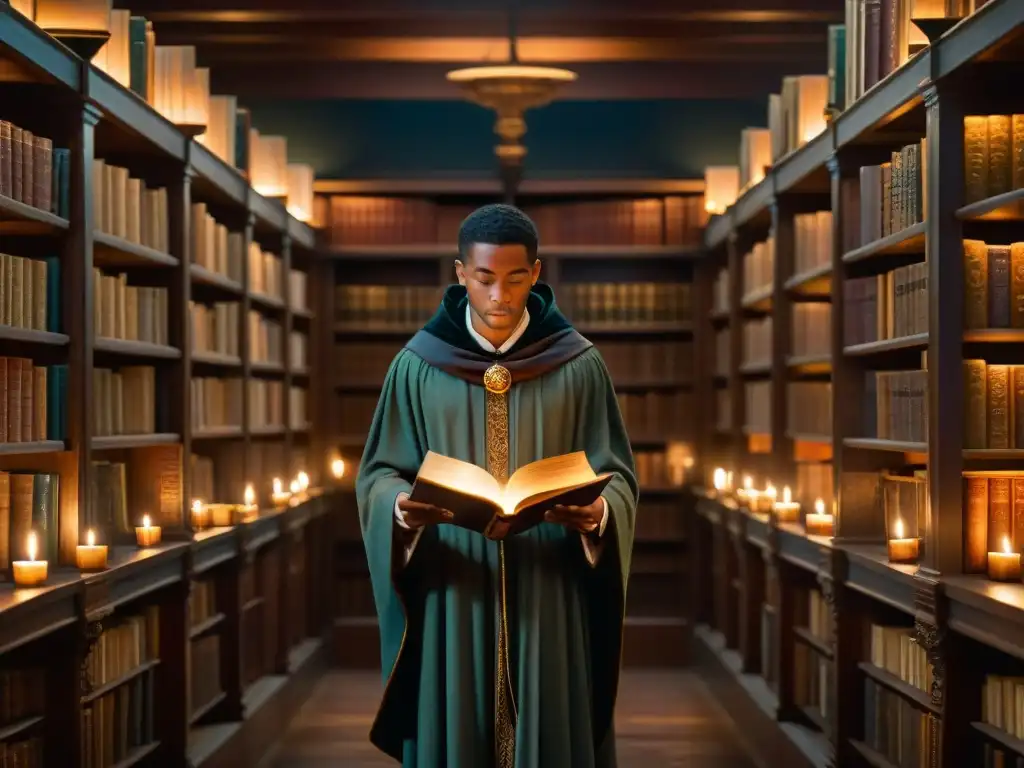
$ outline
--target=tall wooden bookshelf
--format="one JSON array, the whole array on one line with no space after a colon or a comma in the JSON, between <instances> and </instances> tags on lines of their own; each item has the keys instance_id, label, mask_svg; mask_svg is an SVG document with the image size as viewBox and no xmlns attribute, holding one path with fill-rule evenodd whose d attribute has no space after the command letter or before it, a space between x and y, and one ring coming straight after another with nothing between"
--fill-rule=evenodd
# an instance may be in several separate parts
<instances>
[{"instance_id":1,"label":"tall wooden bookshelf","mask_svg":"<svg viewBox=\"0 0 1024 768\"><path fill-rule=\"evenodd\" d=\"M773 164L763 181L745 189L725 213L710 220L697 282L712 287L724 272L730 281L711 294L718 300L694 326L710 382L698 385L704 491L690 523L699 557L693 580L697 649L722 668L732 706L780 763L847 766L995 766L1024 760L1022 733L1014 702L1024 663L1024 587L1019 576L999 582L986 573L1007 541L1011 557L1024 549L1016 491L1023 455L1016 443L1014 366L1019 362L1014 258L1023 257L1020 201L1024 195L1016 128L1020 99L1005 84L1021 72L1024 7L1012 0L990 0L841 111L821 134ZM712 491L714 468L732 471L737 488L749 473L755 489L791 487L803 507L798 521L786 522L734 494ZM804 517L819 496L834 517L834 536L808 534ZM905 538L919 538L920 557L897 563L886 551L900 524ZM744 269L761 242L774 254L766 270ZM744 330L770 316L772 329ZM743 355L754 347L763 351L756 361Z\"/></svg>"},{"instance_id":2,"label":"tall wooden bookshelf","mask_svg":"<svg viewBox=\"0 0 1024 768\"><path fill-rule=\"evenodd\" d=\"M642 486L629 598L625 662L635 664L679 663L687 638L684 578L687 546L682 511L689 498L683 483L692 459L694 361L691 287L704 219L701 182L563 181L525 181L517 202L537 223L541 240L542 279L554 287L557 302L582 333L595 342L609 366L631 437ZM322 182L317 185L330 237L333 272L326 281L335 288L321 312L335 320L332 359L338 361L328 422L338 429L330 444L353 466L357 465L387 367L406 340L436 311L443 289L455 281L458 227L465 216L484 203L502 199L496 183L407 181L385 182ZM348 518L339 591L339 634L348 663L356 666L377 664L376 620L362 544L354 514ZM366 639L355 644L355 631Z\"/></svg>"},{"instance_id":3,"label":"tall wooden bookshelf","mask_svg":"<svg viewBox=\"0 0 1024 768\"><path fill-rule=\"evenodd\" d=\"M332 571L336 494L321 489L328 461L310 430L310 357L300 353L315 325L309 282L291 275L313 271L318 246L312 229L287 213L283 202L256 194L245 175L171 124L142 99L73 53L5 4L0 4L0 151L0 233L2 240L3 440L0 444L3 561L0 588L0 683L5 692L0 735L2 760L23 766L252 765L258 762L322 667L321 639L332 615L323 586ZM29 588L12 584L12 562L24 558L30 528L49 567L45 584ZM109 568L94 573L76 568L76 549L90 534L109 550ZM218 528L198 523L190 513L193 499L239 505ZM282 506L271 504L271 478L290 480L307 471L313 485ZM145 516L163 531L160 543L141 548L134 537ZM13 127L50 140L10 155ZM253 484L253 505L242 513L244 487ZM224 236L205 236L218 223Z\"/></svg>"}]
</instances>

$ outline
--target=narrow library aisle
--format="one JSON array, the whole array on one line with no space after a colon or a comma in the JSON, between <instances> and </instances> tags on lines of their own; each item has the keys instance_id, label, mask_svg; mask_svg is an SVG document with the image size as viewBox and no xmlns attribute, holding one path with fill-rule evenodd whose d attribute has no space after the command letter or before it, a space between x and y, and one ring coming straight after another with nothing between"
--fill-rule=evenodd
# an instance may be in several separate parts
<instances>
[{"instance_id":1,"label":"narrow library aisle","mask_svg":"<svg viewBox=\"0 0 1024 768\"><path fill-rule=\"evenodd\" d=\"M627 671L623 678L616 720L620 768L756 768L744 752L742 737L736 725L720 710L706 686L695 673L672 670ZM325 676L297 715L277 751L262 763L261 768L322 768L329 765L350 768L391 768L396 764L378 752L366 739L380 691L379 675L373 672L336 672Z\"/></svg>"}]
</instances>

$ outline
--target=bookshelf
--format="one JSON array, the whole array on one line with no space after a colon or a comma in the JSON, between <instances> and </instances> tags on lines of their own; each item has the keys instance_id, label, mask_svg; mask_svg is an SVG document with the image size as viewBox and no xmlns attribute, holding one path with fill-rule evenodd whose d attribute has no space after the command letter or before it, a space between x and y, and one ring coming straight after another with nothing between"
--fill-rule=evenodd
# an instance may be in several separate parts
<instances>
[{"instance_id":1,"label":"bookshelf","mask_svg":"<svg viewBox=\"0 0 1024 768\"><path fill-rule=\"evenodd\" d=\"M688 547L682 509L691 501L683 482L692 462L694 366L692 284L704 218L700 182L556 181L525 182L517 203L535 220L541 239L542 280L553 286L559 305L580 331L597 345L608 364L632 441L642 489L628 610L626 664L680 663L687 636L684 576ZM331 262L320 315L335 318L328 359L338 360L327 422L335 428L329 449L357 467L388 364L407 339L435 312L444 287L453 283L459 224L478 205L502 199L498 185L396 180L389 182L321 182L317 186L321 220L329 234ZM339 590L339 637L344 637L345 662L357 667L377 664L375 613L360 533L354 522L346 524ZM354 632L366 639L356 644Z\"/></svg>"},{"instance_id":2,"label":"bookshelf","mask_svg":"<svg viewBox=\"0 0 1024 768\"><path fill-rule=\"evenodd\" d=\"M9 705L0 724L0 756L24 766L245 765L257 763L324 666L323 636L333 614L323 586L332 572L337 492L326 488L327 460L313 432L310 357L297 352L315 324L308 283L292 275L312 272L319 252L315 231L289 213L283 199L262 196L251 186L248 162L229 164L119 81L107 64L84 62L7 4L0 4L1 143L34 137L19 166L0 164L0 236L2 243L0 342L4 389L0 451L0 671ZM16 561L26 559L31 533L48 571L45 582L32 588L13 584ZM77 568L78 547L91 541L107 548L108 566L98 571ZM271 498L273 476L289 481L308 472L311 486L278 505ZM157 543L142 547L135 541L144 518L163 535ZM241 507L248 483L255 493L250 507ZM250 379L268 385L265 392L246 385Z\"/></svg>"},{"instance_id":3,"label":"bookshelf","mask_svg":"<svg viewBox=\"0 0 1024 768\"><path fill-rule=\"evenodd\" d=\"M999 146L1016 147L1013 115L1021 106L1001 84L1021 70L1020 44L1024 10L1012 1L990 0L861 92L812 140L775 157L762 180L748 185L722 214L709 220L697 282L710 287L711 305L694 325L709 382L698 384L699 455L704 487L689 523L699 556L692 582L697 653L722 668L731 708L752 718L750 730L785 759L801 765L900 766L1003 765L1024 759L1013 704L1024 655L1024 585L1014 572L1001 581L995 567L1022 551L1017 532L1016 484L1020 469L1013 416L1016 326L1012 267L1021 233L1016 157L1001 165ZM763 501L769 483L780 493L788 484L802 509L792 520ZM747 255L771 240L771 267L755 270ZM712 491L715 468L733 472L734 491ZM815 529L814 503L833 516L834 530ZM751 380L769 382L760 395L748 396ZM903 560L897 550L917 545L919 555ZM764 351L757 361L742 357L750 345ZM740 492L747 474L757 495ZM748 327L769 315L772 328Z\"/></svg>"}]
</instances>

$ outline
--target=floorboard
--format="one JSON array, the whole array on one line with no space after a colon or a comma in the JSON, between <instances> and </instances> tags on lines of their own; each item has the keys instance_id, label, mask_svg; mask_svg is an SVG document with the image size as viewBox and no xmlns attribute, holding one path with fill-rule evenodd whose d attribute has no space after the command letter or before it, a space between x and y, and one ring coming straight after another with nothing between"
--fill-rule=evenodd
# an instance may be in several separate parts
<instances>
[{"instance_id":1,"label":"floorboard","mask_svg":"<svg viewBox=\"0 0 1024 768\"><path fill-rule=\"evenodd\" d=\"M735 725L717 705L702 680L693 673L675 670L646 670L624 672L616 718L620 768L756 768L745 754L741 735ZM327 768L334 765L352 768L394 768L396 763L382 755L368 743L367 736L381 688L377 673L347 672L327 674L293 721L284 740L264 764L264 768Z\"/></svg>"}]
</instances>

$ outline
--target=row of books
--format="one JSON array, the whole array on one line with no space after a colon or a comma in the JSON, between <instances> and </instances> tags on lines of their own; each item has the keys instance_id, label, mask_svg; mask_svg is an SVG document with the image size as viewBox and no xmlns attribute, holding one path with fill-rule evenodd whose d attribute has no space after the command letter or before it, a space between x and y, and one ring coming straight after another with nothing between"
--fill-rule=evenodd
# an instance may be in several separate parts
<instances>
[{"instance_id":1,"label":"row of books","mask_svg":"<svg viewBox=\"0 0 1024 768\"><path fill-rule=\"evenodd\" d=\"M1024 448L1024 366L987 364L984 360L970 359L963 361L964 376L965 418L964 447L976 449L1001 449Z\"/></svg>"},{"instance_id":2,"label":"row of books","mask_svg":"<svg viewBox=\"0 0 1024 768\"><path fill-rule=\"evenodd\" d=\"M904 371L871 372L867 373L868 389L868 411L866 417L867 422L875 421L875 438L900 442L926 443L928 438L927 369Z\"/></svg>"},{"instance_id":3,"label":"row of books","mask_svg":"<svg viewBox=\"0 0 1024 768\"><path fill-rule=\"evenodd\" d=\"M764 365L770 365L771 358L773 327L773 319L770 315L759 319L749 320L743 324L743 355L742 362L743 366Z\"/></svg>"},{"instance_id":4,"label":"row of books","mask_svg":"<svg viewBox=\"0 0 1024 768\"><path fill-rule=\"evenodd\" d=\"M278 380L274 381L255 379L248 379L247 383L249 418L249 428L254 429L266 429L284 426L284 383Z\"/></svg>"},{"instance_id":5,"label":"row of books","mask_svg":"<svg viewBox=\"0 0 1024 768\"><path fill-rule=\"evenodd\" d=\"M283 327L280 322L268 318L256 310L250 310L248 315L249 329L249 357L252 362L283 364L284 360L283 338L284 334Z\"/></svg>"},{"instance_id":6,"label":"row of books","mask_svg":"<svg viewBox=\"0 0 1024 768\"><path fill-rule=\"evenodd\" d=\"M190 381L192 428L198 432L214 428L231 427L240 427L243 421L242 408L243 401L242 380L238 378L194 378Z\"/></svg>"},{"instance_id":7,"label":"row of books","mask_svg":"<svg viewBox=\"0 0 1024 768\"><path fill-rule=\"evenodd\" d=\"M190 243L189 254L190 262L229 279L241 286L244 280L243 267L243 255L245 248L245 236L242 232L230 230L227 226L217 221L209 211L206 204L200 201L191 203L190 216Z\"/></svg>"},{"instance_id":8,"label":"row of books","mask_svg":"<svg viewBox=\"0 0 1024 768\"><path fill-rule=\"evenodd\" d=\"M617 393L618 404L627 430L631 435L643 438L657 435L676 438L689 436L692 430L693 410L693 397L691 392L677 392L652 391L644 393Z\"/></svg>"},{"instance_id":9,"label":"row of books","mask_svg":"<svg viewBox=\"0 0 1024 768\"><path fill-rule=\"evenodd\" d=\"M933 681L933 671L925 649L916 640L913 627L891 626L872 623L870 627L869 644L869 660L872 665L887 672L900 680L925 692L930 692Z\"/></svg>"},{"instance_id":10,"label":"row of books","mask_svg":"<svg viewBox=\"0 0 1024 768\"><path fill-rule=\"evenodd\" d=\"M214 578L193 579L188 598L189 626L193 628L197 627L217 614L216 587L216 582ZM206 500L213 497L205 496Z\"/></svg>"},{"instance_id":11,"label":"row of books","mask_svg":"<svg viewBox=\"0 0 1024 768\"><path fill-rule=\"evenodd\" d=\"M831 304L824 302L802 302L793 304L791 317L792 335L792 355L796 357L809 357L828 356L831 352Z\"/></svg>"},{"instance_id":12,"label":"row of books","mask_svg":"<svg viewBox=\"0 0 1024 768\"><path fill-rule=\"evenodd\" d=\"M139 341L165 345L169 343L168 328L168 289L164 287L129 285L127 273L107 274L94 266L93 273L93 327L97 337L104 338Z\"/></svg>"},{"instance_id":13,"label":"row of books","mask_svg":"<svg viewBox=\"0 0 1024 768\"><path fill-rule=\"evenodd\" d=\"M37 535L36 559L56 560L58 549L60 479L58 474L23 471L1 471L0 476L0 567L7 570L12 561L28 559L28 534L34 530Z\"/></svg>"},{"instance_id":14,"label":"row of books","mask_svg":"<svg viewBox=\"0 0 1024 768\"><path fill-rule=\"evenodd\" d=\"M694 355L692 342L660 341L645 341L631 342L602 340L597 346L615 385L636 382L689 382L693 374Z\"/></svg>"},{"instance_id":15,"label":"row of books","mask_svg":"<svg viewBox=\"0 0 1024 768\"><path fill-rule=\"evenodd\" d=\"M292 386L289 390L289 426L293 429L302 429L308 427L309 423L309 416L307 408L308 400L308 391L303 387Z\"/></svg>"},{"instance_id":16,"label":"row of books","mask_svg":"<svg viewBox=\"0 0 1024 768\"><path fill-rule=\"evenodd\" d=\"M28 718L44 715L46 703L46 682L45 671L37 667L10 667L0 670L0 689L3 693L0 697L0 729Z\"/></svg>"},{"instance_id":17,"label":"row of books","mask_svg":"<svg viewBox=\"0 0 1024 768\"><path fill-rule=\"evenodd\" d=\"M829 709L828 702L832 684L832 660L820 654L817 649L798 641L793 648L793 693L796 704L815 713L822 722L826 721Z\"/></svg>"},{"instance_id":18,"label":"row of books","mask_svg":"<svg viewBox=\"0 0 1024 768\"><path fill-rule=\"evenodd\" d=\"M81 737L82 765L86 768L105 768L118 765L121 761L128 760L139 748L150 745L155 741L156 703L158 697L156 671L151 669L88 703L83 709L81 715Z\"/></svg>"},{"instance_id":19,"label":"row of books","mask_svg":"<svg viewBox=\"0 0 1024 768\"><path fill-rule=\"evenodd\" d=\"M829 463L817 463L801 462L796 464L796 486L794 494L794 499L800 502L804 509L811 510L816 500L821 499L829 506L833 500L833 466Z\"/></svg>"},{"instance_id":20,"label":"row of books","mask_svg":"<svg viewBox=\"0 0 1024 768\"><path fill-rule=\"evenodd\" d=\"M716 315L728 315L730 308L730 279L728 270L722 269L716 274L713 286L712 307L712 313Z\"/></svg>"},{"instance_id":21,"label":"row of books","mask_svg":"<svg viewBox=\"0 0 1024 768\"><path fill-rule=\"evenodd\" d=\"M794 256L793 275L800 275L831 264L833 228L833 216L830 210L793 215L794 237Z\"/></svg>"},{"instance_id":22,"label":"row of books","mask_svg":"<svg viewBox=\"0 0 1024 768\"><path fill-rule=\"evenodd\" d=\"M157 424L165 424L166 400L156 395L156 369L151 366L127 366L116 370L98 367L93 369L93 387L94 435L106 436L153 433L157 431Z\"/></svg>"},{"instance_id":23,"label":"row of books","mask_svg":"<svg viewBox=\"0 0 1024 768\"><path fill-rule=\"evenodd\" d=\"M969 204L1017 189L1024 188L1024 114L1007 115L971 115L964 118L965 203Z\"/></svg>"},{"instance_id":24,"label":"row of books","mask_svg":"<svg viewBox=\"0 0 1024 768\"><path fill-rule=\"evenodd\" d=\"M387 328L412 329L421 325L437 311L444 288L439 286L391 285L337 285L335 291L336 321L345 325Z\"/></svg>"},{"instance_id":25,"label":"row of books","mask_svg":"<svg viewBox=\"0 0 1024 768\"><path fill-rule=\"evenodd\" d=\"M220 302L205 304L190 300L190 333L193 351L215 353L240 358L239 320L242 306L236 302Z\"/></svg>"},{"instance_id":26,"label":"row of books","mask_svg":"<svg viewBox=\"0 0 1024 768\"><path fill-rule=\"evenodd\" d=\"M902 267L878 276L849 279L844 284L844 341L847 346L905 337L928 332L928 298L927 263L921 263Z\"/></svg>"},{"instance_id":27,"label":"row of books","mask_svg":"<svg viewBox=\"0 0 1024 768\"><path fill-rule=\"evenodd\" d=\"M60 260L54 256L38 259L0 253L0 325L11 327L43 331L61 332L61 294L60 283L61 271Z\"/></svg>"},{"instance_id":28,"label":"row of books","mask_svg":"<svg viewBox=\"0 0 1024 768\"><path fill-rule=\"evenodd\" d=\"M923 138L919 143L911 144L891 153L891 161L878 165L861 167L860 172L860 223L861 245L867 245L891 234L899 232L913 225L924 221L927 204L925 180L927 171L926 162L926 143Z\"/></svg>"},{"instance_id":29,"label":"row of books","mask_svg":"<svg viewBox=\"0 0 1024 768\"><path fill-rule=\"evenodd\" d=\"M1003 552L1008 547L1011 551L1024 552L1024 475L989 477L982 475L967 474L963 482L964 534L964 571L970 573L986 573L989 552Z\"/></svg>"},{"instance_id":30,"label":"row of books","mask_svg":"<svg viewBox=\"0 0 1024 768\"><path fill-rule=\"evenodd\" d=\"M128 168L110 164L96 157L93 161L93 226L95 230L164 253L169 252L169 229L167 188L163 187L149 187L143 179L132 177Z\"/></svg>"},{"instance_id":31,"label":"row of books","mask_svg":"<svg viewBox=\"0 0 1024 768\"><path fill-rule=\"evenodd\" d=\"M193 716L219 697L223 690L221 685L220 662L221 651L220 636L216 634L209 634L192 639L189 645L188 654L189 680L189 709Z\"/></svg>"},{"instance_id":32,"label":"row of books","mask_svg":"<svg viewBox=\"0 0 1024 768\"><path fill-rule=\"evenodd\" d=\"M865 676L864 683L864 744L882 756L891 765L901 768L915 768L926 765L941 726L941 720L922 710L908 699Z\"/></svg>"},{"instance_id":33,"label":"row of books","mask_svg":"<svg viewBox=\"0 0 1024 768\"><path fill-rule=\"evenodd\" d=\"M284 300L283 275L283 263L281 257L268 251L263 250L257 242L253 241L249 243L248 258L248 276L249 282L248 289L253 293Z\"/></svg>"},{"instance_id":34,"label":"row of books","mask_svg":"<svg viewBox=\"0 0 1024 768\"><path fill-rule=\"evenodd\" d=\"M726 378L730 375L731 347L731 333L729 329L725 328L715 332L715 345L714 372L716 376Z\"/></svg>"},{"instance_id":35,"label":"row of books","mask_svg":"<svg viewBox=\"0 0 1024 768\"><path fill-rule=\"evenodd\" d=\"M830 647L834 639L833 632L833 615L832 610L819 590L810 588L807 593L807 602L806 627L811 635Z\"/></svg>"},{"instance_id":36,"label":"row of books","mask_svg":"<svg viewBox=\"0 0 1024 768\"><path fill-rule=\"evenodd\" d=\"M1024 679L1018 676L986 675L982 690L982 722L1007 733L1017 739L1024 739Z\"/></svg>"},{"instance_id":37,"label":"row of books","mask_svg":"<svg viewBox=\"0 0 1024 768\"><path fill-rule=\"evenodd\" d=\"M207 502L218 498L216 491L214 474L216 465L213 457L192 453L189 458L191 471L191 491L192 497Z\"/></svg>"},{"instance_id":38,"label":"row of books","mask_svg":"<svg viewBox=\"0 0 1024 768\"><path fill-rule=\"evenodd\" d=\"M770 288L774 280L775 240L770 234L767 239L756 244L743 258L743 302L748 301L750 297Z\"/></svg>"},{"instance_id":39,"label":"row of books","mask_svg":"<svg viewBox=\"0 0 1024 768\"><path fill-rule=\"evenodd\" d=\"M728 389L719 389L715 391L715 425L716 431L724 433L731 431L733 425L731 395Z\"/></svg>"},{"instance_id":40,"label":"row of books","mask_svg":"<svg viewBox=\"0 0 1024 768\"><path fill-rule=\"evenodd\" d=\"M790 435L796 436L801 435L830 436L832 432L832 384L827 381L801 381L787 383L787 430Z\"/></svg>"},{"instance_id":41,"label":"row of books","mask_svg":"<svg viewBox=\"0 0 1024 768\"><path fill-rule=\"evenodd\" d=\"M294 373L305 371L309 365L308 342L309 338L307 334L297 331L292 331L289 335L289 345L288 349L290 370ZM382 376L378 381L380 384L383 380Z\"/></svg>"},{"instance_id":42,"label":"row of books","mask_svg":"<svg viewBox=\"0 0 1024 768\"><path fill-rule=\"evenodd\" d=\"M67 365L49 366L36 366L30 358L0 357L0 443L15 443L65 439L66 428Z\"/></svg>"},{"instance_id":43,"label":"row of books","mask_svg":"<svg viewBox=\"0 0 1024 768\"><path fill-rule=\"evenodd\" d=\"M978 240L964 239L965 298L964 326L968 329L1003 328L1024 328L1024 242L1017 242L1010 245L992 245Z\"/></svg>"},{"instance_id":44,"label":"row of books","mask_svg":"<svg viewBox=\"0 0 1024 768\"><path fill-rule=\"evenodd\" d=\"M641 326L653 323L687 323L692 319L691 285L686 283L624 282L604 282L600 283L573 283L562 285L558 297L558 303L575 324L583 326L590 324L610 324L630 326Z\"/></svg>"},{"instance_id":45,"label":"row of books","mask_svg":"<svg viewBox=\"0 0 1024 768\"><path fill-rule=\"evenodd\" d=\"M751 381L744 384L745 406L745 422L744 427L748 434L771 434L771 381Z\"/></svg>"},{"instance_id":46,"label":"row of books","mask_svg":"<svg viewBox=\"0 0 1024 768\"><path fill-rule=\"evenodd\" d=\"M665 450L636 450L634 454L637 481L641 487L660 487L681 486L685 478L680 468L675 467Z\"/></svg>"},{"instance_id":47,"label":"row of books","mask_svg":"<svg viewBox=\"0 0 1024 768\"><path fill-rule=\"evenodd\" d=\"M622 245L698 245L707 217L702 196L670 196L663 198L628 199L528 205L524 209L537 226L541 245L609 244ZM330 198L330 239L333 244L341 246L449 243L454 247L458 241L459 226L476 206L440 203L422 199L338 195Z\"/></svg>"},{"instance_id":48,"label":"row of books","mask_svg":"<svg viewBox=\"0 0 1024 768\"><path fill-rule=\"evenodd\" d=\"M97 641L91 646L85 661L85 672L93 689L98 689L127 675L144 663L159 658L159 606L149 606L140 613L123 617L111 626L105 627Z\"/></svg>"},{"instance_id":49,"label":"row of books","mask_svg":"<svg viewBox=\"0 0 1024 768\"><path fill-rule=\"evenodd\" d=\"M68 149L54 148L52 140L6 120L0 120L0 195L67 219L69 212L70 153Z\"/></svg>"}]
</instances>

